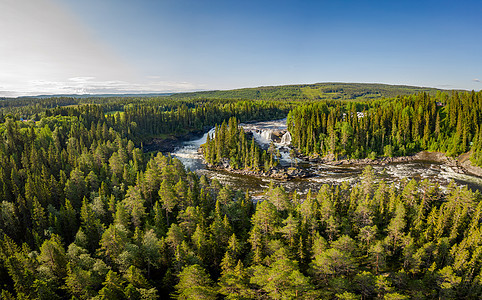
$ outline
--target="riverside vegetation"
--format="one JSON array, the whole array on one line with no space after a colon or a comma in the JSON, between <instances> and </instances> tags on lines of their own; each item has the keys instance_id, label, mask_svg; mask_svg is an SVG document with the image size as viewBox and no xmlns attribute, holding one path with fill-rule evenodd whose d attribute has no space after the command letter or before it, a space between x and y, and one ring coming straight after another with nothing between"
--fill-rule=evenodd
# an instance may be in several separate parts
<instances>
[{"instance_id":1,"label":"riverside vegetation","mask_svg":"<svg viewBox=\"0 0 482 300\"><path fill-rule=\"evenodd\" d=\"M238 121L265 120L283 117L291 109L289 120L295 145L304 154L334 154L352 156L358 152L359 158L370 154L383 155L387 145L393 146L392 155L432 148L454 155L471 150L474 163L480 164L480 92L430 96L426 94L369 102L327 102L306 105L289 101L180 99L161 97L134 98L36 99L3 99L0 114L0 287L2 299L153 299L170 297L181 299L436 299L482 298L482 206L480 193L452 184L443 192L435 182L404 180L397 184L389 184L378 178L368 166L357 185L324 186L318 191L310 191L305 195L287 194L282 187L270 185L261 201L254 203L247 191L236 191L214 180L186 171L178 159L159 153L144 153L141 145L154 137L180 136L226 122L206 153L213 162L226 158L238 167L257 166L251 153L258 153L258 168L275 164L275 156L265 155L237 126ZM342 132L346 122L353 128L353 135L344 143ZM331 131L337 135L332 149L322 135ZM399 129L407 112L410 116L407 128ZM225 148L219 150L215 140L223 137ZM297 115L304 122L310 126L296 125ZM381 124L375 112L386 113ZM365 114L357 119L351 113L361 112ZM380 133L381 128L387 128L385 135ZM437 118L440 128L436 136Z\"/></svg>"}]
</instances>

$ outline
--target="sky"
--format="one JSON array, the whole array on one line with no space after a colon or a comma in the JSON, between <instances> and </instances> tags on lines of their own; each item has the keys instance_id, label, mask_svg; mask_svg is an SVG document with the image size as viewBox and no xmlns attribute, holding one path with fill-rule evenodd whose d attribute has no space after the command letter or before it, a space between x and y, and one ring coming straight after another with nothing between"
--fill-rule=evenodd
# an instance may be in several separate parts
<instances>
[{"instance_id":1,"label":"sky","mask_svg":"<svg viewBox=\"0 0 482 300\"><path fill-rule=\"evenodd\" d=\"M347 0L317 1L299 0L295 1L165 0L0 0L0 97L48 94L149 93L206 90L323 82L365 82L425 86L446 89L480 90L482 86L482 1L403 1Z\"/></svg>"}]
</instances>

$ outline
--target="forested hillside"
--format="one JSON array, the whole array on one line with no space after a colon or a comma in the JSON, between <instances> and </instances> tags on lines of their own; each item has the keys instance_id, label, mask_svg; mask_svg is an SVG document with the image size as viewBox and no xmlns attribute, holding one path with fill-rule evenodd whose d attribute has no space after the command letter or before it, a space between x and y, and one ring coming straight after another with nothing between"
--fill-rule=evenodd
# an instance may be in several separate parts
<instances>
[{"instance_id":1,"label":"forested hillside","mask_svg":"<svg viewBox=\"0 0 482 300\"><path fill-rule=\"evenodd\" d=\"M434 94L440 90L433 88L428 88L381 84L355 83L316 83L314 84L286 85L280 86L271 86L230 90L214 91L208 91L174 94L169 97L176 99L181 99L185 98L194 99L198 98L207 99L249 99L282 100L333 100L337 99L342 100L366 100L395 97L399 95L408 95L423 92Z\"/></svg>"},{"instance_id":2,"label":"forested hillside","mask_svg":"<svg viewBox=\"0 0 482 300\"><path fill-rule=\"evenodd\" d=\"M476 164L481 165L482 133L481 127L482 121L482 92L460 93L455 92L449 95L445 93L438 93L435 97L425 93L414 95L361 103L323 102L298 106L291 111L288 117L288 128L292 134L293 144L302 153L306 155L324 155L333 154L340 157L358 158L384 156L402 156L422 150L437 151L443 152L450 156L454 156L472 150L472 159Z\"/></svg>"}]
</instances>

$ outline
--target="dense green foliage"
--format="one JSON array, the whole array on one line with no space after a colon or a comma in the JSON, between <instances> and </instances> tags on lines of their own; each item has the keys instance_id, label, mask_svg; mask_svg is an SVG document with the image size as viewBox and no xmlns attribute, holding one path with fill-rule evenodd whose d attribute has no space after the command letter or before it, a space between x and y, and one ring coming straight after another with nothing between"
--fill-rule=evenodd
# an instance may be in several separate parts
<instances>
[{"instance_id":1,"label":"dense green foliage","mask_svg":"<svg viewBox=\"0 0 482 300\"><path fill-rule=\"evenodd\" d=\"M366 298L416 297L421 298L477 298L482 296L481 277L482 254L480 231L482 208L480 195L451 185L446 193L442 193L438 186L429 182L403 181L400 186L377 182L370 167L363 173L361 184L351 187L346 184L338 187L323 186L316 195L310 192L303 199L295 194L290 196L280 187L270 186L266 193L266 200L255 205L248 195L186 172L178 160L160 154L143 161L140 152L121 139L109 137L105 143L107 155L99 161L73 156L75 167L68 176L61 171L58 180L55 173L45 177L47 167L42 156L21 159L21 169L11 166L12 201L4 200L1 205L2 231L0 254L3 298L64 298L68 297L110 299L116 298L153 299L169 294L180 299L215 299L217 294L232 298L309 299L362 296ZM116 171L115 161L122 158L130 170ZM94 166L86 176L84 169L91 164L102 168L108 161L110 168L97 172ZM54 145L54 136L37 134L37 142L42 145L50 136ZM139 168L135 179L132 170ZM54 188L56 193L44 194ZM26 129L26 137L33 133ZM75 143L73 136L68 144Z\"/></svg>"},{"instance_id":2,"label":"dense green foliage","mask_svg":"<svg viewBox=\"0 0 482 300\"><path fill-rule=\"evenodd\" d=\"M152 272L162 275L156 285L149 283L151 263L135 266L126 249L134 249L139 255L149 250L141 247L141 238L146 239L145 228L153 238L165 236L165 230L176 217L180 207L179 201L194 201L205 210L214 205L206 201L207 191L201 191L198 185L199 179L193 174L187 174L180 162L161 155L151 157L135 147L136 142L165 133L174 135L209 127L233 115L245 120L279 118L287 112L287 106L259 101L253 102L231 101L191 101L167 102L163 99L109 99L101 104L71 105L88 99L33 99L30 107L24 99L12 106L5 102L0 130L0 239L2 243L0 258L0 289L5 289L2 299L13 293L20 299L33 298L64 298L73 296L83 298L97 295L102 298L124 297L137 298L139 292L144 298L170 292L177 272L172 273L168 283L161 283L165 274L156 269ZM125 260L124 268L112 267L117 259ZM137 233L138 243L126 243ZM151 231L155 226L164 231L155 234ZM18 120L22 117L34 117L29 121ZM155 239L144 242L152 242L153 248L158 244ZM143 105L131 102L146 101Z\"/></svg>"},{"instance_id":3,"label":"dense green foliage","mask_svg":"<svg viewBox=\"0 0 482 300\"><path fill-rule=\"evenodd\" d=\"M308 155L318 154L323 155L333 154L341 157L358 158L382 156L403 156L420 150L441 151L453 156L472 150L474 161L481 165L481 150L482 96L482 92L462 93L455 92L450 96L444 93L440 93L433 97L425 93L366 103L322 102L295 107L288 116L288 128L292 135L292 143L302 153Z\"/></svg>"},{"instance_id":4,"label":"dense green foliage","mask_svg":"<svg viewBox=\"0 0 482 300\"><path fill-rule=\"evenodd\" d=\"M232 116L236 116L240 121L267 120L285 117L291 107L290 103L258 100L254 101L243 101L218 99L206 100L201 99L191 100L174 100L164 97L130 97L126 98L118 97L110 98L59 98L37 99L12 99L0 101L0 121L4 122L7 117L16 120L32 120L36 121L45 116L69 116L78 117L85 127L92 129L91 123L104 129L112 128L124 137L134 141L136 145L155 137L172 135L177 136L192 132L197 132L205 130L227 119Z\"/></svg>"},{"instance_id":5,"label":"dense green foliage","mask_svg":"<svg viewBox=\"0 0 482 300\"><path fill-rule=\"evenodd\" d=\"M228 125L225 121L219 126L216 125L213 138L209 134L206 142L203 146L203 154L206 161L212 165L221 165L224 163L234 169L243 169L255 171L263 170L267 172L273 167L277 165L279 160L279 151L275 150L273 145L268 151L260 149L259 145L255 142L254 138L247 138L243 128L239 126L236 117L229 118Z\"/></svg>"},{"instance_id":6,"label":"dense green foliage","mask_svg":"<svg viewBox=\"0 0 482 300\"><path fill-rule=\"evenodd\" d=\"M276 163L272 153L263 154L238 126L238 121L279 118L291 107L290 103L264 101L198 100L168 100L161 98L56 99L33 99L31 103L8 100L1 109L0 144L0 288L2 299L186 299L335 299L482 298L482 207L480 194L451 184L445 193L434 183L411 180L391 185L377 179L370 168L366 169L357 185L325 186L306 195L287 194L283 188L270 185L261 201L255 203L248 192L238 191L187 171L178 159L158 153L144 153L137 145L155 136L182 134L221 124L205 149L213 162L229 156L240 168L256 168L256 156L259 169ZM393 150L396 155L405 146L406 151L436 144L459 153L480 144L480 93L449 96L443 108L435 108L433 99L426 94L370 103L345 104L330 102L293 109L289 122L308 112L320 112L320 120L354 127L370 135L368 146L363 141L360 155L386 144L374 126L398 126L408 112L408 130ZM292 132L301 150L310 153L317 148L299 138L307 134ZM357 145L346 142L344 150L346 155ZM393 112L379 121L376 112L387 113L391 108ZM312 135L316 126L298 127ZM366 114L360 119L351 114L361 110ZM427 123L434 128L425 139ZM473 148L475 161L482 154ZM332 131L342 133L337 124Z\"/></svg>"},{"instance_id":7,"label":"dense green foliage","mask_svg":"<svg viewBox=\"0 0 482 300\"><path fill-rule=\"evenodd\" d=\"M315 84L289 85L281 86L271 86L220 91L208 91L187 93L183 93L171 95L171 98L179 99L186 98L194 99L198 98L207 99L218 98L229 99L250 99L293 100L332 100L336 99L345 100L366 100L391 97L395 97L399 95L408 95L423 92L434 94L440 90L432 88L426 88L407 86L380 84L354 83L317 83Z\"/></svg>"}]
</instances>

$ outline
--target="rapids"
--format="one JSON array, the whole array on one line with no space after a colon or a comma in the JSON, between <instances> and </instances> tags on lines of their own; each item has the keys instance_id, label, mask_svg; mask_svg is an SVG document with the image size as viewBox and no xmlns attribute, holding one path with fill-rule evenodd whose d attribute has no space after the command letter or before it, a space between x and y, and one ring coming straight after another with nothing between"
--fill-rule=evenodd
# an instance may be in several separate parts
<instances>
[{"instance_id":1,"label":"rapids","mask_svg":"<svg viewBox=\"0 0 482 300\"><path fill-rule=\"evenodd\" d=\"M295 163L290 158L288 145L291 141L291 135L287 130L286 119L270 121L240 124L245 130L251 132L256 141L266 150L272 142L280 151L282 165L298 164L313 174L313 177L301 179L281 180L237 174L222 170L214 170L206 169L202 159L202 155L198 152L199 146L206 142L207 135L215 133L213 128L201 138L182 143L171 155L180 159L187 169L194 171L200 175L204 174L211 179L215 178L224 184L229 184L236 190L244 190L248 189L256 195L262 193L268 186L271 180L276 184L282 184L289 193L296 190L300 193L306 193L308 189L317 190L323 184L340 184L345 181L350 184L354 184L359 181L359 176L364 169L364 165L346 165L334 166L325 164L302 161L297 158ZM373 166L375 173L378 177L390 183L397 183L404 178L409 179L414 178L420 180L428 179L438 182L443 189L453 180L460 185L467 185L470 189L482 191L482 178L466 174L458 174L450 167L438 162L420 160L408 162L388 164L384 166L378 165Z\"/></svg>"}]
</instances>

